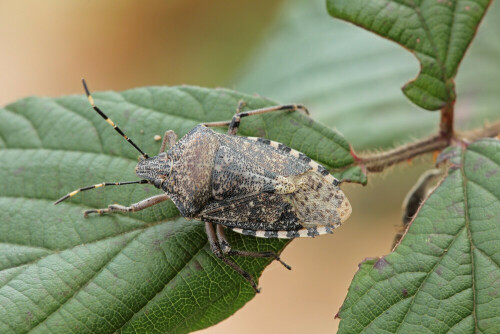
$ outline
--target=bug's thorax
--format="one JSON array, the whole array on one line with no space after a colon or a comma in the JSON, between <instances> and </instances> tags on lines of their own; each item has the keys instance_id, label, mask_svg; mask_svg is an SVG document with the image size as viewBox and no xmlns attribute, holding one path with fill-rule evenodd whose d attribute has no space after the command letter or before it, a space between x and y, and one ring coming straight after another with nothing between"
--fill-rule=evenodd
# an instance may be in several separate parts
<instances>
[{"instance_id":1,"label":"bug's thorax","mask_svg":"<svg viewBox=\"0 0 500 334\"><path fill-rule=\"evenodd\" d=\"M167 153L163 152L156 156L139 161L135 169L136 175L142 178L150 181L156 187L161 189L162 185L168 178L171 173L172 166L172 162Z\"/></svg>"},{"instance_id":2,"label":"bug's thorax","mask_svg":"<svg viewBox=\"0 0 500 334\"><path fill-rule=\"evenodd\" d=\"M215 156L219 148L218 135L211 130L203 126L198 126L192 130L178 141L174 146L169 149L168 154L169 160L171 164L171 170L167 182L163 183L162 190L166 192L184 217L194 217L199 211L203 209L212 197L212 175Z\"/></svg>"}]
</instances>

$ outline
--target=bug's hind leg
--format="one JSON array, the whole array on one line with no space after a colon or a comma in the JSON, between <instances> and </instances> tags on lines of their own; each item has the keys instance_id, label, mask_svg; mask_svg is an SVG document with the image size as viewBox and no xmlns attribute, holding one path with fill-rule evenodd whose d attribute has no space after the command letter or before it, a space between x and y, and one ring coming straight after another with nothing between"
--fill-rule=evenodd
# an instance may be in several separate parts
<instances>
[{"instance_id":1,"label":"bug's hind leg","mask_svg":"<svg viewBox=\"0 0 500 334\"><path fill-rule=\"evenodd\" d=\"M227 121L206 123L202 124L208 127L215 127L228 126L228 134L232 135L236 135L239 127L241 118L244 117L267 113L277 111L292 111L301 110L307 115L309 115L309 112L305 106L297 104L292 104L284 105L269 107L247 111L241 111L246 104L242 99L238 105L237 109L237 113L233 117L231 121Z\"/></svg>"},{"instance_id":2,"label":"bug's hind leg","mask_svg":"<svg viewBox=\"0 0 500 334\"><path fill-rule=\"evenodd\" d=\"M217 241L216 233L214 227L212 223L205 222L206 233L207 235L211 250L218 258L229 266L237 272L251 284L256 293L259 293L260 291L253 277L247 272L241 268L235 263L226 257L221 250Z\"/></svg>"},{"instance_id":3,"label":"bug's hind leg","mask_svg":"<svg viewBox=\"0 0 500 334\"><path fill-rule=\"evenodd\" d=\"M231 255L252 257L267 258L272 258L280 262L283 266L289 270L291 270L291 267L283 261L281 259L279 255L273 252L254 252L234 250L231 247L225 235L224 228L223 226L218 224L216 228L216 232L217 236L222 252L226 255Z\"/></svg>"},{"instance_id":4,"label":"bug's hind leg","mask_svg":"<svg viewBox=\"0 0 500 334\"><path fill-rule=\"evenodd\" d=\"M166 194L164 194L153 196L133 204L127 207L122 205L115 204L111 205L104 209L96 209L86 210L84 213L84 217L87 217L89 214L94 213L100 214L118 212L137 212L160 203L169 199Z\"/></svg>"}]
</instances>

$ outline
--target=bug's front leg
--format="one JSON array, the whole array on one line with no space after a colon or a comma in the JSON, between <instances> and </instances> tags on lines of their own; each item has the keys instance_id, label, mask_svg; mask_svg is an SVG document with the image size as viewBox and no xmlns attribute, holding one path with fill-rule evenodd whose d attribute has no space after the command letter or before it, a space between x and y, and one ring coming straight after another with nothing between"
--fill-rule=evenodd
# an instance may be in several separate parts
<instances>
[{"instance_id":1,"label":"bug's front leg","mask_svg":"<svg viewBox=\"0 0 500 334\"><path fill-rule=\"evenodd\" d=\"M161 194L159 195L153 196L131 205L127 207L122 205L115 204L111 205L104 209L96 209L86 210L84 213L84 217L88 217L89 214L94 213L100 214L118 212L137 212L160 203L169 199L166 194Z\"/></svg>"},{"instance_id":2,"label":"bug's front leg","mask_svg":"<svg viewBox=\"0 0 500 334\"><path fill-rule=\"evenodd\" d=\"M235 263L226 257L221 250L217 241L216 233L214 227L212 223L205 222L206 232L209 244L212 252L222 261L228 265L232 268L237 272L251 284L256 293L259 293L260 291L253 277L247 272L241 268Z\"/></svg>"},{"instance_id":3,"label":"bug's front leg","mask_svg":"<svg viewBox=\"0 0 500 334\"><path fill-rule=\"evenodd\" d=\"M222 251L226 255L231 255L252 257L273 258L281 263L287 269L291 270L291 267L283 261L281 260L279 255L273 252L257 252L241 251L232 249L225 235L224 228L222 225L217 225L216 230L217 238Z\"/></svg>"}]
</instances>

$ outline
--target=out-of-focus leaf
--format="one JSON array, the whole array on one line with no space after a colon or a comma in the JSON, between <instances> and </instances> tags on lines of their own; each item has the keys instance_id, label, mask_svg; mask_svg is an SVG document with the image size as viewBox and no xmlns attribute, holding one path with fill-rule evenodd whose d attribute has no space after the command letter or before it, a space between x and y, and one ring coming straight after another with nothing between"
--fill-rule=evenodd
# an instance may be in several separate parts
<instances>
[{"instance_id":1,"label":"out-of-focus leaf","mask_svg":"<svg viewBox=\"0 0 500 334\"><path fill-rule=\"evenodd\" d=\"M409 102L401 92L400 87L418 72L418 63L412 55L396 44L357 27L329 17L325 10L325 2L321 0L304 1L298 0L287 0L284 5L282 12L262 43L256 49L248 64L235 78L235 88L250 93L255 92L282 102L299 101L310 107L312 117L316 120L341 131L356 149L389 146L437 131L439 120L439 114L422 112L419 108ZM500 87L497 83L500 72L500 4L494 2L486 15L457 75L457 101L455 107L457 128L468 128L482 125L485 119L497 119L500 100Z\"/></svg>"},{"instance_id":2,"label":"out-of-focus leaf","mask_svg":"<svg viewBox=\"0 0 500 334\"><path fill-rule=\"evenodd\" d=\"M92 110L84 96L57 98L26 98L0 109L0 333L137 332L186 332L207 327L231 315L255 295L251 286L235 272L213 256L208 245L202 222L184 220L170 201L130 215L118 214L83 218L83 210L91 208L102 208L113 203L128 205L161 192L149 185L133 185L116 188L110 187L84 192L56 206L52 202L78 187L104 182L137 180L134 174L138 153ZM148 87L117 93L95 93L95 101L143 150L153 155L159 150L160 142L154 140L154 135L162 135L168 129L174 129L181 137L200 122L230 120L239 100L244 99L250 109L274 105L272 101L222 89L213 90L186 86L182 87ZM339 134L316 123L301 113L279 112L245 119L241 122L240 135L263 136L282 142L302 151L326 166L340 168L352 163L348 144ZM280 240L260 239L227 233L235 249L279 252L287 242ZM235 258L236 262L257 278L269 262L265 259Z\"/></svg>"},{"instance_id":3,"label":"out-of-focus leaf","mask_svg":"<svg viewBox=\"0 0 500 334\"><path fill-rule=\"evenodd\" d=\"M424 203L403 239L393 253L376 260L369 260L363 263L350 286L348 294L339 314L341 319L339 333L446 333L450 332L465 333L500 333L500 209L500 141L493 139L485 139L476 142L464 149L456 147L444 153L450 161L447 176Z\"/></svg>"}]
</instances>

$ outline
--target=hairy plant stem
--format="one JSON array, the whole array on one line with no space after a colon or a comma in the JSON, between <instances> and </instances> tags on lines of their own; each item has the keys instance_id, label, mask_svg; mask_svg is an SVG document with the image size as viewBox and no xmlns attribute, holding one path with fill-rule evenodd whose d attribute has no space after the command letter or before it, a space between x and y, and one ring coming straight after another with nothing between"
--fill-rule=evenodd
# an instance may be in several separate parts
<instances>
[{"instance_id":1,"label":"hairy plant stem","mask_svg":"<svg viewBox=\"0 0 500 334\"><path fill-rule=\"evenodd\" d=\"M407 161L415 157L426 153L444 149L449 145L450 139L446 138L439 134L408 144L380 153L376 153L365 156L358 156L354 159L357 160L357 164L364 168L366 172L381 172L386 168L403 161Z\"/></svg>"},{"instance_id":2,"label":"hairy plant stem","mask_svg":"<svg viewBox=\"0 0 500 334\"><path fill-rule=\"evenodd\" d=\"M423 154L440 151L449 146L451 142L461 142L466 144L481 138L492 137L497 136L500 132L500 120L485 127L464 132L453 132L453 126L450 122L453 118L453 111L448 110L444 111L445 107L442 111L442 121L439 134L423 139L383 152L366 155L357 155L351 148L351 153L355 160L355 164L361 167L366 172L381 172L386 168L400 162L407 161Z\"/></svg>"}]
</instances>

